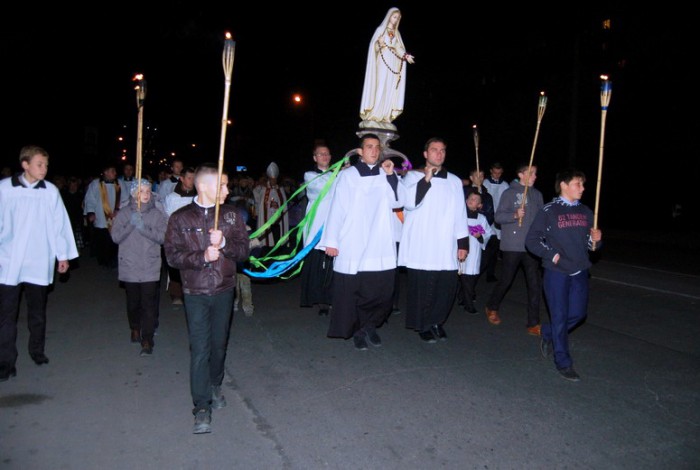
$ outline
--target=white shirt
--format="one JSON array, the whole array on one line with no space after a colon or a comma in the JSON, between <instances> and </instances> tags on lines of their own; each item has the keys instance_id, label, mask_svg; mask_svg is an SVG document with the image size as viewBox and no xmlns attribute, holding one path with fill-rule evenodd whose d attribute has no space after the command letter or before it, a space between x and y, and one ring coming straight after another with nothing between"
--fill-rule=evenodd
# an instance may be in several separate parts
<instances>
[{"instance_id":1,"label":"white shirt","mask_svg":"<svg viewBox=\"0 0 700 470\"><path fill-rule=\"evenodd\" d=\"M398 182L396 195L387 179L386 173L380 167L378 175L362 176L354 165L340 172L336 181L334 194L322 238L319 244L320 248L332 247L338 249L338 255L334 260L334 271L353 275L359 272L384 271L396 268L396 249L392 234L391 217L395 217L391 209L403 207L405 198L405 188Z\"/></svg>"},{"instance_id":2,"label":"white shirt","mask_svg":"<svg viewBox=\"0 0 700 470\"><path fill-rule=\"evenodd\" d=\"M6 178L0 181L0 284L14 286L24 282L45 286L53 282L56 261L73 259L79 256L69 218L58 189L51 182L39 181L28 187L20 185L13 186L13 178ZM29 186L24 180L20 182Z\"/></svg>"},{"instance_id":3,"label":"white shirt","mask_svg":"<svg viewBox=\"0 0 700 470\"><path fill-rule=\"evenodd\" d=\"M408 171L402 180L407 189L407 198L404 210L404 223L399 250L399 265L413 269L437 271L458 269L457 240L468 236L466 207L461 179L449 172L445 178L435 176L431 178L430 187L422 201L417 206L415 200L419 181L426 175L421 171Z\"/></svg>"}]
</instances>

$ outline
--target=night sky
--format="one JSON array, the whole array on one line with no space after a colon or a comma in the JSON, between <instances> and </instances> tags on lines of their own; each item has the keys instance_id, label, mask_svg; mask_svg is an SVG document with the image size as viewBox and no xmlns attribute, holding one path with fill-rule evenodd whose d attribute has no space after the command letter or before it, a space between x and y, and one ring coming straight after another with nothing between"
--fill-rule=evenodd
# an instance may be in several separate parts
<instances>
[{"instance_id":1,"label":"night sky","mask_svg":"<svg viewBox=\"0 0 700 470\"><path fill-rule=\"evenodd\" d=\"M97 10L58 7L3 17L0 29L0 59L3 66L3 137L0 142L3 165L18 170L19 149L30 142L45 147L51 155L51 174L97 174L104 161L118 163L122 147L115 138L124 135L129 157L135 154L137 111L132 76L143 72L148 84L144 115L147 127L143 147L161 159L174 152L191 165L218 159L224 87L221 57L225 30L233 32L236 48L226 147L226 166L246 165L253 176L261 174L270 161L277 161L283 173L299 179L310 164L313 139L326 139L337 159L355 146L368 42L391 5L402 9L400 29L405 45L417 62L408 68L405 110L394 122L401 137L391 145L409 156L414 165L421 163L423 142L436 135L446 139L448 146L447 166L461 177L475 164L472 124L480 130L480 167L501 160L510 180L518 163L528 161L532 149L539 91L545 91L548 97L534 159L541 175L536 186L550 199L556 170L577 165L589 175L584 201L593 206L600 140L600 74L608 73L614 87L607 119L601 201L601 220L632 226L670 222L671 205L682 202L687 218L699 209L690 206L691 178L700 170L698 152L690 138L698 133L698 90L689 70L696 55L690 46L690 12L663 12L617 7L611 3L595 7L563 6L545 11L463 4L464 16L440 2L337 2L320 9L288 4L279 7L179 1L162 10L139 11L136 4L101 2ZM96 146L85 145L86 129L97 137ZM305 100L301 106L292 105L292 93L301 93ZM602 20L610 17L612 30L603 32ZM654 197L647 188L656 183L660 190Z\"/></svg>"}]
</instances>

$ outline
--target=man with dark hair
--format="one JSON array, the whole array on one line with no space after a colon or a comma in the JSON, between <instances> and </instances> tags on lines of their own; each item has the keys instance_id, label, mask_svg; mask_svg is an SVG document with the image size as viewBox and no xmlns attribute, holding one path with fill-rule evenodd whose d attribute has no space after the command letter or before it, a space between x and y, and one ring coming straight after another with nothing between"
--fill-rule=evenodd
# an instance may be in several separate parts
<instances>
[{"instance_id":1,"label":"man with dark hair","mask_svg":"<svg viewBox=\"0 0 700 470\"><path fill-rule=\"evenodd\" d=\"M488 321L495 326L501 323L498 310L518 270L522 265L526 280L528 301L526 326L528 334L540 336L541 277L538 260L525 249L525 237L537 213L543 206L543 194L533 186L537 177L537 167L526 163L518 167L518 179L511 182L509 189L503 193L495 215L495 222L501 224L502 230L501 246L503 261L501 276L492 291L485 308Z\"/></svg>"},{"instance_id":2,"label":"man with dark hair","mask_svg":"<svg viewBox=\"0 0 700 470\"><path fill-rule=\"evenodd\" d=\"M446 155L446 144L441 138L430 138L424 148L425 167L420 170L409 171L401 182L408 189L404 209L404 224L399 249L398 264L407 268L407 300L406 327L417 332L421 340L431 343L448 338L443 326L452 308L458 287L458 264L467 258L469 238L466 207L461 179L449 172L444 166Z\"/></svg>"},{"instance_id":3,"label":"man with dark hair","mask_svg":"<svg viewBox=\"0 0 700 470\"><path fill-rule=\"evenodd\" d=\"M339 173L333 197L319 247L323 247L327 255L333 257L333 285L332 290L333 306L328 333L328 337L353 338L355 349L366 351L368 342L376 347L381 346L381 339L376 331L383 323L391 310L396 262L396 250L393 238L390 217L395 217L391 209L403 207L405 191L394 171L393 162L388 158L380 163L381 143L376 134L365 134L360 138L359 159L355 164Z\"/></svg>"},{"instance_id":4,"label":"man with dark hair","mask_svg":"<svg viewBox=\"0 0 700 470\"><path fill-rule=\"evenodd\" d=\"M544 292L549 308L551 323L541 326L541 353L546 358L553 351L556 368L563 378L572 381L579 381L580 377L574 369L568 346L568 334L585 320L588 302L590 261L588 251L599 248L602 237L602 231L593 228L593 212L580 202L584 189L585 175L580 171L571 169L560 172L556 177L556 190L558 197L543 207L537 214L527 234L526 246L529 251L540 257L544 268Z\"/></svg>"},{"instance_id":5,"label":"man with dark hair","mask_svg":"<svg viewBox=\"0 0 700 470\"><path fill-rule=\"evenodd\" d=\"M101 177L92 181L89 185L85 195L84 206L84 213L87 217L88 223L93 224L91 238L99 265L116 269L118 246L113 241L110 234L112 223L120 207L122 189L119 183L115 166L107 163L103 168Z\"/></svg>"},{"instance_id":6,"label":"man with dark hair","mask_svg":"<svg viewBox=\"0 0 700 470\"><path fill-rule=\"evenodd\" d=\"M224 407L226 402L221 390L236 281L236 262L247 260L249 253L249 242L243 218L237 208L223 203L228 195L228 176L223 173L219 186L217 165L206 164L197 168L194 179L197 195L191 203L174 212L168 220L164 246L168 264L179 270L182 278L190 351L190 386L194 407L193 412L195 419L193 432L197 434L211 432L211 410ZM215 230L216 202L220 203L218 224Z\"/></svg>"},{"instance_id":7,"label":"man with dark hair","mask_svg":"<svg viewBox=\"0 0 700 470\"><path fill-rule=\"evenodd\" d=\"M487 274L487 282L497 282L497 278L495 275L495 269L500 248L501 230L500 225L490 221L495 236L490 237L483 254L481 266L481 272ZM499 162L493 162L490 167L490 173L488 177L484 179L483 184L492 198L493 202L494 214L499 205L501 196L505 190L509 189L509 183L503 177L504 170L502 166Z\"/></svg>"}]
</instances>

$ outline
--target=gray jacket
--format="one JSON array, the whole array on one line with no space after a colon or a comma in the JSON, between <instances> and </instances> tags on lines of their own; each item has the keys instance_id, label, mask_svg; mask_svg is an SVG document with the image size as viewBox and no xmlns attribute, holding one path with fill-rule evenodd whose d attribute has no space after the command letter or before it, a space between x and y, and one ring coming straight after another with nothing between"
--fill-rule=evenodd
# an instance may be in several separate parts
<instances>
[{"instance_id":1,"label":"gray jacket","mask_svg":"<svg viewBox=\"0 0 700 470\"><path fill-rule=\"evenodd\" d=\"M141 214L143 222L143 229L136 228L131 221L132 215L137 209L137 204L133 197L129 199L129 204L121 209L115 218L110 232L113 241L119 245L118 264L118 280L125 282L151 282L160 280L161 268L161 245L163 244L167 225L167 215L155 205L155 194L148 204L141 204Z\"/></svg>"},{"instance_id":2,"label":"gray jacket","mask_svg":"<svg viewBox=\"0 0 700 470\"><path fill-rule=\"evenodd\" d=\"M525 215L520 226L516 213L521 204L525 187L518 181L514 181L510 183L510 187L502 193L498 207L495 214L495 222L501 225L501 233L500 250L505 251L526 252L525 242L528 231L538 212L543 206L543 197L541 192L532 186L528 188L527 192L525 208Z\"/></svg>"}]
</instances>

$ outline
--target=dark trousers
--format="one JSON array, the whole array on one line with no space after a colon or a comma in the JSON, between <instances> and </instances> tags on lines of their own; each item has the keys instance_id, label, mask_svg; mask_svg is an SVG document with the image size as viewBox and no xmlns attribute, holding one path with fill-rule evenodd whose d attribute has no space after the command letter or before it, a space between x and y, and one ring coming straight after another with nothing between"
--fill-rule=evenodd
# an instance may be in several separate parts
<instances>
[{"instance_id":1,"label":"dark trousers","mask_svg":"<svg viewBox=\"0 0 700 470\"><path fill-rule=\"evenodd\" d=\"M502 265L501 276L496 284L486 305L489 310L499 310L500 305L511 285L519 268L522 266L525 276L527 287L528 302L527 313L527 327L536 326L540 321L540 315L541 283L540 264L539 259L527 252L507 251L502 251Z\"/></svg>"},{"instance_id":2,"label":"dark trousers","mask_svg":"<svg viewBox=\"0 0 700 470\"><path fill-rule=\"evenodd\" d=\"M179 299L183 299L183 294L181 277L179 269L174 268L166 264L168 273L168 292L170 296L171 300Z\"/></svg>"},{"instance_id":3,"label":"dark trousers","mask_svg":"<svg viewBox=\"0 0 700 470\"><path fill-rule=\"evenodd\" d=\"M458 276L459 282L458 297L465 309L474 309L473 300L475 297L475 291L476 285L479 275L472 275L460 274Z\"/></svg>"},{"instance_id":4,"label":"dark trousers","mask_svg":"<svg viewBox=\"0 0 700 470\"><path fill-rule=\"evenodd\" d=\"M18 354L16 345L17 335L17 321L19 313L20 299L23 291L27 306L27 322L30 335L28 346L28 353L33 354L44 353L45 345L46 317L46 310L48 291L48 286L44 286L27 283L21 283L16 286L0 284L0 369L8 370L15 366Z\"/></svg>"},{"instance_id":5,"label":"dark trousers","mask_svg":"<svg viewBox=\"0 0 700 470\"><path fill-rule=\"evenodd\" d=\"M457 271L430 271L407 268L407 297L406 328L412 329L419 332L428 331L432 325L442 325L446 320L453 306L458 286L458 278Z\"/></svg>"},{"instance_id":6,"label":"dark trousers","mask_svg":"<svg viewBox=\"0 0 700 470\"><path fill-rule=\"evenodd\" d=\"M399 309L400 293L400 285L401 279L400 277L401 267L397 266L396 270L395 275L394 289L392 299L392 309ZM396 242L397 259L398 257L398 252L400 244L399 242Z\"/></svg>"},{"instance_id":7,"label":"dark trousers","mask_svg":"<svg viewBox=\"0 0 700 470\"><path fill-rule=\"evenodd\" d=\"M95 249L95 254L99 265L101 266L116 267L117 261L118 245L113 242L109 230L105 228L93 228L93 238L92 242Z\"/></svg>"},{"instance_id":8,"label":"dark trousers","mask_svg":"<svg viewBox=\"0 0 700 470\"><path fill-rule=\"evenodd\" d=\"M494 235L490 237L490 238L482 254L480 269L480 274L486 273L487 277L490 278L495 277L495 270L497 262L498 253L500 248L500 240Z\"/></svg>"},{"instance_id":9,"label":"dark trousers","mask_svg":"<svg viewBox=\"0 0 700 470\"><path fill-rule=\"evenodd\" d=\"M154 332L157 325L159 314L159 281L154 281L150 282L124 282L127 300L127 314L130 328L141 332L142 343L148 342L152 347L154 344Z\"/></svg>"},{"instance_id":10,"label":"dark trousers","mask_svg":"<svg viewBox=\"0 0 700 470\"><path fill-rule=\"evenodd\" d=\"M383 324L391 310L395 273L395 269L390 270L371 272L359 272L353 275L334 272L333 281L333 307L327 336L332 337L348 338L356 334L369 333Z\"/></svg>"},{"instance_id":11,"label":"dark trousers","mask_svg":"<svg viewBox=\"0 0 700 470\"><path fill-rule=\"evenodd\" d=\"M332 304L333 258L326 255L324 250L312 249L304 259L301 274L301 286L300 307L311 307L314 305L323 305L327 306Z\"/></svg>"},{"instance_id":12,"label":"dark trousers","mask_svg":"<svg viewBox=\"0 0 700 470\"><path fill-rule=\"evenodd\" d=\"M541 331L542 338L546 341L552 340L555 364L558 369L570 367L573 363L569 353L568 340L568 334L585 320L587 313L589 282L588 269L572 276L545 268L544 273L544 291L550 315L550 324L543 324Z\"/></svg>"},{"instance_id":13,"label":"dark trousers","mask_svg":"<svg viewBox=\"0 0 700 470\"><path fill-rule=\"evenodd\" d=\"M202 409L211 410L212 386L219 386L223 382L226 353L231 322L234 293L234 288L222 293L214 295L195 295L185 294L184 299L190 347L190 388L194 406L193 413Z\"/></svg>"}]
</instances>

